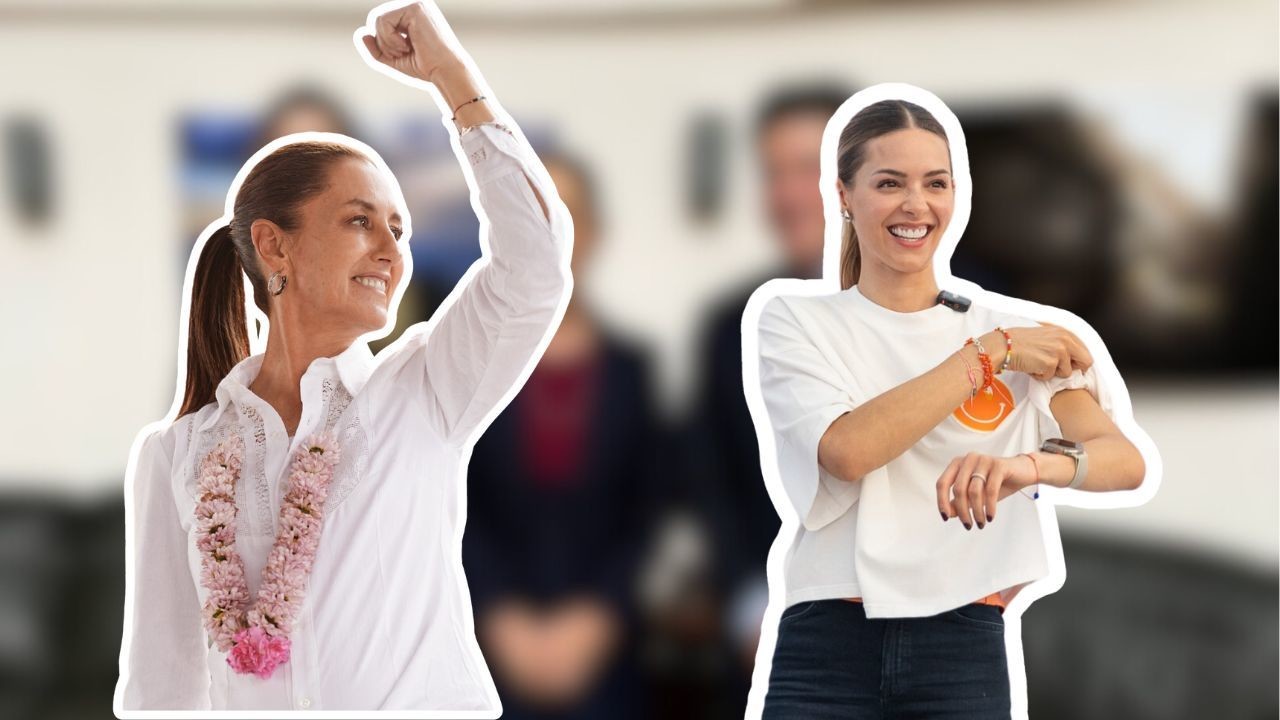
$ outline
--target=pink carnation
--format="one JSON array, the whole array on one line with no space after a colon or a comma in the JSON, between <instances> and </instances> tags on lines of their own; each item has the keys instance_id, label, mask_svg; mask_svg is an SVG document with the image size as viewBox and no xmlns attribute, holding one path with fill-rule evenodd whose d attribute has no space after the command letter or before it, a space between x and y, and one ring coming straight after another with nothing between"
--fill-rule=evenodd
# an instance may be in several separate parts
<instances>
[{"instance_id":1,"label":"pink carnation","mask_svg":"<svg viewBox=\"0 0 1280 720\"><path fill-rule=\"evenodd\" d=\"M238 673L252 673L263 679L268 679L278 665L288 661L290 657L290 639L285 636L271 636L260 627L255 626L239 631L235 636L235 644L227 658L227 663Z\"/></svg>"}]
</instances>

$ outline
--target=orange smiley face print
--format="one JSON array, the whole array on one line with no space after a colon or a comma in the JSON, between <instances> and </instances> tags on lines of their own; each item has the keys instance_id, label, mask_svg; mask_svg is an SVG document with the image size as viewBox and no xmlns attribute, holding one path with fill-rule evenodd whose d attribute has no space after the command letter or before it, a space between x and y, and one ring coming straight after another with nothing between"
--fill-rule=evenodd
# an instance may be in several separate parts
<instances>
[{"instance_id":1,"label":"orange smiley face print","mask_svg":"<svg viewBox=\"0 0 1280 720\"><path fill-rule=\"evenodd\" d=\"M1013 410L1015 406L1013 394L1007 386L997 378L993 378L991 386L981 390L973 397L965 400L953 413L953 417L964 426L979 432L993 432Z\"/></svg>"}]
</instances>

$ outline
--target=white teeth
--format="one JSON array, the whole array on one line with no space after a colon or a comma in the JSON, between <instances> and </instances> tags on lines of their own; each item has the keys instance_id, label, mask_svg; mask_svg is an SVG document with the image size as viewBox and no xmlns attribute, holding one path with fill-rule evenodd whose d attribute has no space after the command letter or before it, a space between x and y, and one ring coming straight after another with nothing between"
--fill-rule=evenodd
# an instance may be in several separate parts
<instances>
[{"instance_id":1,"label":"white teeth","mask_svg":"<svg viewBox=\"0 0 1280 720\"><path fill-rule=\"evenodd\" d=\"M922 238L926 235L929 229L926 225L918 228L910 228L903 226L891 226L889 231L896 236L901 238L913 240Z\"/></svg>"},{"instance_id":2,"label":"white teeth","mask_svg":"<svg viewBox=\"0 0 1280 720\"><path fill-rule=\"evenodd\" d=\"M359 277L354 278L358 283L377 290L385 295L387 287L386 282L378 278L366 277Z\"/></svg>"}]
</instances>

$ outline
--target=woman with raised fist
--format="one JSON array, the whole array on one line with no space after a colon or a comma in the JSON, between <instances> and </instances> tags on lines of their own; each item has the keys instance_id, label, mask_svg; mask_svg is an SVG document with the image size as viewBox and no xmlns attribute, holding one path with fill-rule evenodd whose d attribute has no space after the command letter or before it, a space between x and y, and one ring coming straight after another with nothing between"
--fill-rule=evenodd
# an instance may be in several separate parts
<instances>
[{"instance_id":1,"label":"woman with raised fist","mask_svg":"<svg viewBox=\"0 0 1280 720\"><path fill-rule=\"evenodd\" d=\"M129 559L126 622L115 710L401 710L473 711L496 718L501 707L475 639L459 551L465 461L474 442L538 359L569 301L571 223L550 179L512 120L503 114L436 7L417 3L371 13L369 25L356 32L356 47L371 67L433 94L452 129L452 142L481 213L481 258L430 321L413 326L375 357L366 343L390 332L411 269L409 216L397 182L372 148L341 135L305 132L273 141L245 165L228 195L227 215L203 234L189 265L185 371L169 417L144 429L135 441L126 484ZM267 328L250 351L250 314ZM245 277L254 303L246 303Z\"/></svg>"}]
</instances>

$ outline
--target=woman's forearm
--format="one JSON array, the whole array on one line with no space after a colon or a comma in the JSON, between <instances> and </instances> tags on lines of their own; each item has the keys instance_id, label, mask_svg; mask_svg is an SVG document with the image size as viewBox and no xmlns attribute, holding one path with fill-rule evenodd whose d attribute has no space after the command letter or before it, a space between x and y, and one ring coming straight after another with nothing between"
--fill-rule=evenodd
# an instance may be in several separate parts
<instances>
[{"instance_id":1,"label":"woman's forearm","mask_svg":"<svg viewBox=\"0 0 1280 720\"><path fill-rule=\"evenodd\" d=\"M971 345L960 349L964 359L953 353L931 370L873 398L835 420L819 442L819 461L830 474L847 481L858 480L867 473L888 463L914 445L967 399L974 388L967 373L968 368L980 369L977 348ZM980 338L990 354L993 365L1000 365L1004 356L1004 337L995 331Z\"/></svg>"},{"instance_id":2,"label":"woman's forearm","mask_svg":"<svg viewBox=\"0 0 1280 720\"><path fill-rule=\"evenodd\" d=\"M496 119L486 101L472 102L468 101L482 94L476 80L465 64L459 60L441 66L432 76L431 82L435 85L448 104L450 111L457 108L456 123L459 129Z\"/></svg>"},{"instance_id":3,"label":"woman's forearm","mask_svg":"<svg viewBox=\"0 0 1280 720\"><path fill-rule=\"evenodd\" d=\"M1136 489L1143 481L1145 474L1145 462L1135 446L1122 435L1105 435L1083 442L1088 459L1087 469L1084 482L1076 489L1091 492L1105 492ZM1041 483L1057 487L1068 487L1075 475L1075 461L1066 455L1036 451L1035 455Z\"/></svg>"}]
</instances>

